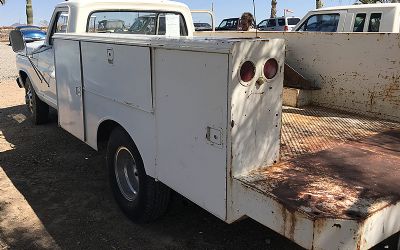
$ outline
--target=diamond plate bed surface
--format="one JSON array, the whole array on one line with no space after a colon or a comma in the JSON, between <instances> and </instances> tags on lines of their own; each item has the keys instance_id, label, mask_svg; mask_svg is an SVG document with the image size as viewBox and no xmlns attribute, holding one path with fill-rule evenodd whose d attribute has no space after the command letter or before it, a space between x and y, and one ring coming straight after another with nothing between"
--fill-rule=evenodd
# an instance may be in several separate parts
<instances>
[{"instance_id":1,"label":"diamond plate bed surface","mask_svg":"<svg viewBox=\"0 0 400 250\"><path fill-rule=\"evenodd\" d=\"M378 134L380 132L390 129L400 129L400 124L398 123L369 118L358 115L326 108L316 107L307 107L302 109L289 107L283 107L282 129L281 142L281 160L287 160L305 154L312 153L331 148L346 142L351 141L358 140Z\"/></svg>"}]
</instances>

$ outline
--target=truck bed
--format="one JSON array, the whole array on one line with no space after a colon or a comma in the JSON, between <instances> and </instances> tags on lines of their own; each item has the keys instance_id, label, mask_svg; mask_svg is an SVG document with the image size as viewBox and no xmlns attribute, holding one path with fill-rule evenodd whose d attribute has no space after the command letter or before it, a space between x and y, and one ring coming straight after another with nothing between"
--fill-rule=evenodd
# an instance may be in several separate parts
<instances>
[{"instance_id":1,"label":"truck bed","mask_svg":"<svg viewBox=\"0 0 400 250\"><path fill-rule=\"evenodd\" d=\"M312 225L312 248L317 249L319 235L330 235L331 240L336 239L345 243L337 247L354 246L358 248L368 248L389 236L399 231L400 201L400 124L318 107L310 107L302 109L284 107L283 118L281 156L281 162L271 167L262 168L245 175L235 178L245 187L270 200L259 206L271 206L271 201L284 208L286 212L281 216L286 219L288 211L295 220L290 223L292 227L288 235L287 229L283 228L282 233L304 247L310 248L295 239L296 220L308 220ZM346 228L342 222L355 222L349 226L347 235L353 235L354 244L349 243L337 236L332 235L332 227ZM330 226L325 225L328 220L332 222ZM371 223L368 233L364 231ZM325 226L317 227L322 221Z\"/></svg>"},{"instance_id":2,"label":"truck bed","mask_svg":"<svg viewBox=\"0 0 400 250\"><path fill-rule=\"evenodd\" d=\"M302 109L290 107L283 107L283 120L281 140L281 160L283 161L295 158L305 154L314 153L337 146L344 143L364 139L378 134L391 129L400 129L400 123L386 121L379 119L370 118L359 115L341 111L319 107L310 106Z\"/></svg>"}]
</instances>

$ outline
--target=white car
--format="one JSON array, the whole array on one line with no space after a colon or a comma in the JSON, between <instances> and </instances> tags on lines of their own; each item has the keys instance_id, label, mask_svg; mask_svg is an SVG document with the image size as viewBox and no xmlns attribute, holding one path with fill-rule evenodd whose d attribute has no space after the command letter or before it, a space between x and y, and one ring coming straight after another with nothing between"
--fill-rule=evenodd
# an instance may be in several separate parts
<instances>
[{"instance_id":1,"label":"white car","mask_svg":"<svg viewBox=\"0 0 400 250\"><path fill-rule=\"evenodd\" d=\"M274 18L266 19L262 21L257 25L257 29L261 31L292 31L292 30L297 24L300 20L300 18L296 17L277 17L279 18Z\"/></svg>"}]
</instances>

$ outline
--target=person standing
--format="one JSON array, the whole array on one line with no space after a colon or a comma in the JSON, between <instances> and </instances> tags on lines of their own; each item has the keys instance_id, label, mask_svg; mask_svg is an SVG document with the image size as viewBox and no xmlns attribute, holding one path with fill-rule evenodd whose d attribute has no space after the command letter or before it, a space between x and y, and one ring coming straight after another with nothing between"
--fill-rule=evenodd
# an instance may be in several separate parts
<instances>
[{"instance_id":1,"label":"person standing","mask_svg":"<svg viewBox=\"0 0 400 250\"><path fill-rule=\"evenodd\" d=\"M252 14L248 12L244 12L241 17L240 19L240 23L238 27L238 30L243 31L256 31L256 30L253 25L254 25L254 18Z\"/></svg>"}]
</instances>

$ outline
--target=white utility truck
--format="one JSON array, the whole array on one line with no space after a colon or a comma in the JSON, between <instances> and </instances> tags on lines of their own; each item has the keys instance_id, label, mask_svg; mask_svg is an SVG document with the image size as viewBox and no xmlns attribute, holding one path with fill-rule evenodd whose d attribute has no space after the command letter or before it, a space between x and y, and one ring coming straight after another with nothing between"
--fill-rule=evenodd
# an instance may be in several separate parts
<instances>
[{"instance_id":1,"label":"white utility truck","mask_svg":"<svg viewBox=\"0 0 400 250\"><path fill-rule=\"evenodd\" d=\"M106 149L106 159L112 189L119 206L134 221L151 221L162 215L168 204L171 188L227 223L250 217L308 249L367 249L400 231L400 135L398 123L367 118L316 108L305 110L285 107L283 114L282 105L286 38L266 39L251 37L241 38L195 37L190 10L183 4L161 0L97 0L93 1L67 1L56 6L46 40L43 44L33 43L26 48L21 35L16 31L11 34L13 49L17 52L18 84L26 89L26 100L35 124L44 123L47 118L49 106L58 110L58 121L60 126L96 150ZM325 65L320 58L316 63ZM214 36L226 36L214 32Z\"/></svg>"},{"instance_id":2,"label":"white utility truck","mask_svg":"<svg viewBox=\"0 0 400 250\"><path fill-rule=\"evenodd\" d=\"M378 3L376 4L365 4L346 6L341 6L317 9L308 12L293 30L298 31L321 32L396 32L396 33L400 32L400 3Z\"/></svg>"}]
</instances>

